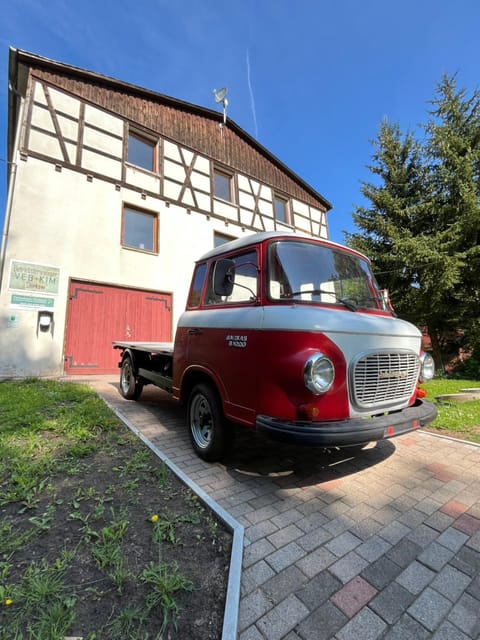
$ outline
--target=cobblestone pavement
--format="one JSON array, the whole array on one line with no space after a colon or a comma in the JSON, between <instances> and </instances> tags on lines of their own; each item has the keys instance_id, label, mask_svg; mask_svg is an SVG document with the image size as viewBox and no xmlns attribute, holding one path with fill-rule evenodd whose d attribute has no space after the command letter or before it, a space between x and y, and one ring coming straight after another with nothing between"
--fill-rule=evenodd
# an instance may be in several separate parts
<instances>
[{"instance_id":1,"label":"cobblestone pavement","mask_svg":"<svg viewBox=\"0 0 480 640\"><path fill-rule=\"evenodd\" d=\"M206 464L193 453L187 436L183 412L162 391L147 386L139 403L122 400L113 379L89 379L91 385L198 485L246 527L239 618L239 640L388 640L463 640L480 638L480 447L418 432L383 442L355 456L270 443L255 434L239 433L235 452L222 464Z\"/></svg>"}]
</instances>

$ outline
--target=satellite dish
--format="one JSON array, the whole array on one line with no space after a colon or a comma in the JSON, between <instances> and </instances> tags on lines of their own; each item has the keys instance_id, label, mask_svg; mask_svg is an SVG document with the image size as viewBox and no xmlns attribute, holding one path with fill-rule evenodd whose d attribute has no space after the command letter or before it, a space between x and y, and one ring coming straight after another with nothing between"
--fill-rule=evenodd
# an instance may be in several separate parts
<instances>
[{"instance_id":1,"label":"satellite dish","mask_svg":"<svg viewBox=\"0 0 480 640\"><path fill-rule=\"evenodd\" d=\"M216 103L223 103L223 126L221 123L221 127L225 126L226 122L226 110L228 103L226 96L228 88L224 87L219 90L214 89L213 92Z\"/></svg>"},{"instance_id":2,"label":"satellite dish","mask_svg":"<svg viewBox=\"0 0 480 640\"><path fill-rule=\"evenodd\" d=\"M215 102L219 103L224 101L226 99L227 89L228 88L224 87L219 90L214 89L213 92L215 98Z\"/></svg>"}]
</instances>

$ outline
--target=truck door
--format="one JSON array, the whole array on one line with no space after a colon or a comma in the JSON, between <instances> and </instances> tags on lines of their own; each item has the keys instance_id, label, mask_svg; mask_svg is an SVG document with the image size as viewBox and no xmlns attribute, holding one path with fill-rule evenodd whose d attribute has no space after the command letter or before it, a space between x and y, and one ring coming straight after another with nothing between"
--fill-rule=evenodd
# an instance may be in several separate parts
<instances>
[{"instance_id":1,"label":"truck door","mask_svg":"<svg viewBox=\"0 0 480 640\"><path fill-rule=\"evenodd\" d=\"M262 307L259 302L260 282L257 250L250 251L230 256L226 261L224 255L212 263L210 267L204 301L201 311L194 314L192 325L187 328L187 358L189 362L210 372L221 392L225 411L232 418L246 422L253 421L256 403L259 347L259 338L263 315ZM231 285L221 292L214 285L215 269L223 267L226 278Z\"/></svg>"}]
</instances>

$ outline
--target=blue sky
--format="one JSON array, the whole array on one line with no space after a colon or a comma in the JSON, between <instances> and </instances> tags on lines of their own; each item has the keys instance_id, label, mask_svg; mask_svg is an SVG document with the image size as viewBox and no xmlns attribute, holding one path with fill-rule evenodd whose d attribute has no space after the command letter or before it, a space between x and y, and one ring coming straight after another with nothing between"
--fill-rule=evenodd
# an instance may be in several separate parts
<instances>
[{"instance_id":1,"label":"blue sky","mask_svg":"<svg viewBox=\"0 0 480 640\"><path fill-rule=\"evenodd\" d=\"M352 210L363 203L360 187L362 180L370 180L371 140L376 137L382 118L399 123L403 131L416 129L427 117L428 104L443 73L457 74L458 84L470 92L480 86L480 2L476 0L402 0L245 0L241 2L214 0L3 0L0 32L0 222L2 228L6 196L6 151L8 50L10 46L110 76L209 108L217 108L211 90L228 86L229 116L334 205L328 217L331 240L344 242L343 230L353 231Z\"/></svg>"}]
</instances>

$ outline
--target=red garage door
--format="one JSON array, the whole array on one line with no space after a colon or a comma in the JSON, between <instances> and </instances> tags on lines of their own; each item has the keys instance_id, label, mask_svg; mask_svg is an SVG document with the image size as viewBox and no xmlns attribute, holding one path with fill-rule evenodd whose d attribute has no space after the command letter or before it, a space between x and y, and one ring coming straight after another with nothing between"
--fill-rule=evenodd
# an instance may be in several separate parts
<instances>
[{"instance_id":1,"label":"red garage door","mask_svg":"<svg viewBox=\"0 0 480 640\"><path fill-rule=\"evenodd\" d=\"M118 373L119 351L112 348L112 340L169 342L172 338L171 294L156 293L145 291L91 284L78 281L71 281L68 301L65 347L65 372L70 375Z\"/></svg>"}]
</instances>

